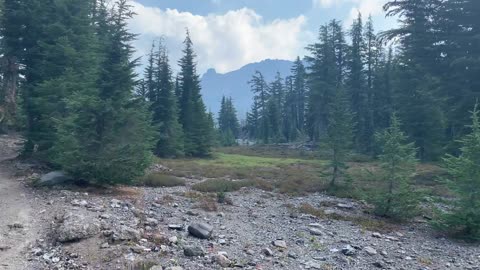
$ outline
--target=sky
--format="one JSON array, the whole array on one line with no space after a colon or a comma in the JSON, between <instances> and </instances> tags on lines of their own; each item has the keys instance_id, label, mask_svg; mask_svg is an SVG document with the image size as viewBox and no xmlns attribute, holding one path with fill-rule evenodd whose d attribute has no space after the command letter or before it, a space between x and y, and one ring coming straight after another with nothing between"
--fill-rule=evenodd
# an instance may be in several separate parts
<instances>
[{"instance_id":1,"label":"sky","mask_svg":"<svg viewBox=\"0 0 480 270\"><path fill-rule=\"evenodd\" d=\"M130 29L135 33L139 34L138 39L135 43L137 54L145 62L145 55L149 53L153 41L163 38L169 52L170 58L175 70L182 50L187 28L189 29L197 56L198 70L200 74L213 67L218 73L225 73L238 69L247 64L261 61L265 59L275 59L294 60L297 56L304 57L307 53L304 47L316 41L319 27L330 20L335 19L341 20L345 27L349 27L360 10L365 21L369 15L373 15L376 31L384 30L394 27L396 22L394 18L385 18L382 6L389 0L129 0L137 15L130 22Z\"/></svg>"}]
</instances>

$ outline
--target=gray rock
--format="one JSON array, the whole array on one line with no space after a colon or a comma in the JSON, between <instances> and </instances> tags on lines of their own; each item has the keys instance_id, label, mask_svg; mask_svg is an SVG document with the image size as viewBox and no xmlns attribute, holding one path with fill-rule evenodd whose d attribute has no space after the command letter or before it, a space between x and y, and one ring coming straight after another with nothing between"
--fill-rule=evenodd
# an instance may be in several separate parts
<instances>
[{"instance_id":1,"label":"gray rock","mask_svg":"<svg viewBox=\"0 0 480 270\"><path fill-rule=\"evenodd\" d=\"M140 254L144 253L147 249L146 247L139 245L134 245L136 246L132 246L131 249L134 253Z\"/></svg>"},{"instance_id":2,"label":"gray rock","mask_svg":"<svg viewBox=\"0 0 480 270\"><path fill-rule=\"evenodd\" d=\"M307 261L309 262L305 263L305 268L308 269L322 269L322 267L319 263L312 261Z\"/></svg>"},{"instance_id":3,"label":"gray rock","mask_svg":"<svg viewBox=\"0 0 480 270\"><path fill-rule=\"evenodd\" d=\"M352 246L348 245L342 249L342 253L347 256L352 256L356 255L356 250Z\"/></svg>"},{"instance_id":4,"label":"gray rock","mask_svg":"<svg viewBox=\"0 0 480 270\"><path fill-rule=\"evenodd\" d=\"M318 230L320 229L313 228L309 228L309 231L311 235L321 236L323 235L322 231Z\"/></svg>"},{"instance_id":5,"label":"gray rock","mask_svg":"<svg viewBox=\"0 0 480 270\"><path fill-rule=\"evenodd\" d=\"M11 249L11 247L6 245L0 245L0 251L5 251L9 249Z\"/></svg>"},{"instance_id":6,"label":"gray rock","mask_svg":"<svg viewBox=\"0 0 480 270\"><path fill-rule=\"evenodd\" d=\"M215 262L220 265L220 266L224 268L227 267L231 266L232 262L225 256L221 254L219 254L214 257Z\"/></svg>"},{"instance_id":7,"label":"gray rock","mask_svg":"<svg viewBox=\"0 0 480 270\"><path fill-rule=\"evenodd\" d=\"M201 239L209 239L211 236L213 231L213 227L207 224L203 223L199 223L197 224L193 224L189 226L188 227L188 231L191 235Z\"/></svg>"},{"instance_id":8,"label":"gray rock","mask_svg":"<svg viewBox=\"0 0 480 270\"><path fill-rule=\"evenodd\" d=\"M124 225L119 226L121 227L116 228L113 234L113 240L116 241L135 241L140 239L141 235L139 231L137 230Z\"/></svg>"},{"instance_id":9,"label":"gray rock","mask_svg":"<svg viewBox=\"0 0 480 270\"><path fill-rule=\"evenodd\" d=\"M352 209L353 207L353 205L352 204L341 203L337 204L338 209L339 208L346 209Z\"/></svg>"},{"instance_id":10,"label":"gray rock","mask_svg":"<svg viewBox=\"0 0 480 270\"><path fill-rule=\"evenodd\" d=\"M174 230L183 231L184 227L183 225L177 224L169 224L168 227L170 230Z\"/></svg>"},{"instance_id":11,"label":"gray rock","mask_svg":"<svg viewBox=\"0 0 480 270\"><path fill-rule=\"evenodd\" d=\"M184 270L182 267L178 266L172 266L174 267L169 267L165 270Z\"/></svg>"},{"instance_id":12,"label":"gray rock","mask_svg":"<svg viewBox=\"0 0 480 270\"><path fill-rule=\"evenodd\" d=\"M364 249L366 252L368 254L372 256L375 255L377 255L377 251L373 248L368 246L369 247L365 247Z\"/></svg>"},{"instance_id":13,"label":"gray rock","mask_svg":"<svg viewBox=\"0 0 480 270\"><path fill-rule=\"evenodd\" d=\"M163 270L163 267L159 265L158 265L151 267L150 270Z\"/></svg>"},{"instance_id":14,"label":"gray rock","mask_svg":"<svg viewBox=\"0 0 480 270\"><path fill-rule=\"evenodd\" d=\"M59 242L72 242L81 240L87 238L91 237L96 234L100 232L100 226L92 220L90 220L85 216L81 214L77 213L65 213L61 219L55 231L56 237Z\"/></svg>"},{"instance_id":15,"label":"gray rock","mask_svg":"<svg viewBox=\"0 0 480 270\"><path fill-rule=\"evenodd\" d=\"M73 180L70 176L61 171L54 171L44 175L37 181L35 183L36 186L52 186L64 184Z\"/></svg>"},{"instance_id":16,"label":"gray rock","mask_svg":"<svg viewBox=\"0 0 480 270\"><path fill-rule=\"evenodd\" d=\"M169 243L174 244L175 244L179 241L178 240L177 236L173 236L168 239L169 241Z\"/></svg>"},{"instance_id":17,"label":"gray rock","mask_svg":"<svg viewBox=\"0 0 480 270\"><path fill-rule=\"evenodd\" d=\"M263 250L262 248L262 253L267 256L273 256L273 254L272 250L268 248L264 248Z\"/></svg>"},{"instance_id":18,"label":"gray rock","mask_svg":"<svg viewBox=\"0 0 480 270\"><path fill-rule=\"evenodd\" d=\"M159 221L153 218L147 218L145 222L145 225L148 226L154 227L158 225L159 222L157 222Z\"/></svg>"},{"instance_id":19,"label":"gray rock","mask_svg":"<svg viewBox=\"0 0 480 270\"><path fill-rule=\"evenodd\" d=\"M276 247L277 247L285 249L287 248L287 245L285 241L281 240L276 240L271 243Z\"/></svg>"},{"instance_id":20,"label":"gray rock","mask_svg":"<svg viewBox=\"0 0 480 270\"><path fill-rule=\"evenodd\" d=\"M184 247L184 255L188 257L193 257L204 256L205 254L205 250L204 252L203 248L196 246L186 246L188 247Z\"/></svg>"}]
</instances>

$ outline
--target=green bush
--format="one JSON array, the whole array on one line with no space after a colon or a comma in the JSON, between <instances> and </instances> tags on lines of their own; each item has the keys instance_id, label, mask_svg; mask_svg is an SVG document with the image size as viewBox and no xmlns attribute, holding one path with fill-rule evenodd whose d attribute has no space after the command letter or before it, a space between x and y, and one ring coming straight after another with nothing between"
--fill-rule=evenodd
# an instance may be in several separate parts
<instances>
[{"instance_id":1,"label":"green bush","mask_svg":"<svg viewBox=\"0 0 480 270\"><path fill-rule=\"evenodd\" d=\"M186 182L184 179L169 175L166 175L157 173L153 173L146 176L141 179L140 184L143 185L151 187L168 187L181 186L185 186Z\"/></svg>"},{"instance_id":2,"label":"green bush","mask_svg":"<svg viewBox=\"0 0 480 270\"><path fill-rule=\"evenodd\" d=\"M197 183L192 186L192 189L202 192L231 192L240 190L241 188L250 186L254 185L254 183L250 181L236 181L221 179L210 179L205 181Z\"/></svg>"}]
</instances>

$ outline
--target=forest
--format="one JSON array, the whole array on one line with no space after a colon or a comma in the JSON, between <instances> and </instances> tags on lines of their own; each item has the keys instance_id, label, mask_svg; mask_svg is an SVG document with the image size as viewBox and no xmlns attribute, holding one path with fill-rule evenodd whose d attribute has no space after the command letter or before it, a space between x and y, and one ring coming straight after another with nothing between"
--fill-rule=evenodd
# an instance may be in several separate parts
<instances>
[{"instance_id":1,"label":"forest","mask_svg":"<svg viewBox=\"0 0 480 270\"><path fill-rule=\"evenodd\" d=\"M377 216L407 220L416 214L423 197L412 182L417 164L436 163L447 171L446 182L455 199L446 202L452 211L438 214L432 223L436 228L470 240L480 240L480 133L478 100L480 93L480 0L392 0L383 7L386 16L399 18L398 28L376 32L372 17L359 14L348 29L341 21L333 20L320 27L315 43L306 44L308 55L298 57L290 74L278 74L274 81L268 82L259 71L253 74L249 83L255 96L251 110L246 116L237 115L233 100L229 97L222 98L220 112L208 112L202 98L194 42L186 29L181 61L172 64L164 40L160 37L153 42L143 74L136 74L141 59L134 59L136 33L129 32L128 22L135 15L128 1L79 0L1 0L0 5L0 64L0 131L5 132L19 132L24 139L20 157L39 161L54 169L63 170L78 180L103 185L129 184L144 176L146 170L159 159L192 158L212 159L218 147L236 146L239 139L247 140L256 146L283 144L309 144L312 151L321 152L322 159L328 160L328 171L320 176L328 180L328 189L339 189L352 183L348 168L353 156L378 163L385 188L371 196Z\"/></svg>"}]
</instances>

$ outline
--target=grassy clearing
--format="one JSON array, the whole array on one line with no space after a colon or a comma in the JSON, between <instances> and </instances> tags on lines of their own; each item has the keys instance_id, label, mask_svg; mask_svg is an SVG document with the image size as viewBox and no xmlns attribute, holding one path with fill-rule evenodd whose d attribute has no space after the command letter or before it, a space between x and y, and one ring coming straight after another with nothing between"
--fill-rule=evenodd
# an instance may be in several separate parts
<instances>
[{"instance_id":1,"label":"grassy clearing","mask_svg":"<svg viewBox=\"0 0 480 270\"><path fill-rule=\"evenodd\" d=\"M192 189L201 192L217 192L215 193L224 192L230 192L237 191L245 187L257 187L257 188L270 191L275 188L268 182L261 180L238 180L214 179L209 179L202 182L197 183L192 186Z\"/></svg>"},{"instance_id":2,"label":"grassy clearing","mask_svg":"<svg viewBox=\"0 0 480 270\"><path fill-rule=\"evenodd\" d=\"M385 184L383 178L379 173L379 164L358 156L354 159L362 162L350 162L348 172L351 177L351 183L339 181L337 189L328 189L329 178L328 173L328 161L316 159L313 153L303 153L299 150L293 150L280 147L276 148L271 146L257 146L253 147L235 147L218 149L212 159L160 159L160 163L172 169L171 175L179 177L206 178L214 179L194 185L194 189L203 192L225 192L234 191L246 186L253 186L268 190L273 190L283 193L294 195L301 195L312 192L326 191L333 196L367 200ZM435 197L444 197L449 195L448 191L444 185L438 181L439 176L443 175L444 171L434 164L419 164L415 178L416 187L427 195ZM228 179L242 180L244 181L232 181Z\"/></svg>"},{"instance_id":3,"label":"grassy clearing","mask_svg":"<svg viewBox=\"0 0 480 270\"><path fill-rule=\"evenodd\" d=\"M159 160L160 163L172 169L172 175L180 177L203 177L217 179L229 179L248 180L248 182L240 184L226 183L228 189L238 190L237 186L255 186L267 190L277 189L281 192L285 193L300 194L312 191L319 191L324 184L319 176L325 168L326 161L296 158L265 157L251 156L236 154L216 153L212 159L185 159L171 160L167 159ZM224 191L223 183L216 181L203 184L198 188L211 190L211 192ZM212 185L217 187L210 188Z\"/></svg>"}]
</instances>

